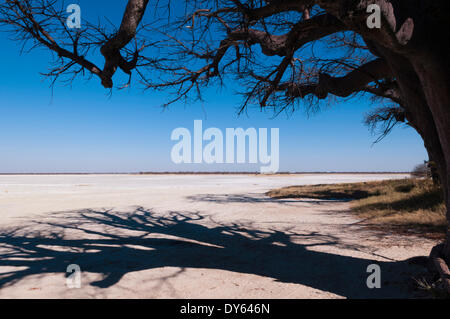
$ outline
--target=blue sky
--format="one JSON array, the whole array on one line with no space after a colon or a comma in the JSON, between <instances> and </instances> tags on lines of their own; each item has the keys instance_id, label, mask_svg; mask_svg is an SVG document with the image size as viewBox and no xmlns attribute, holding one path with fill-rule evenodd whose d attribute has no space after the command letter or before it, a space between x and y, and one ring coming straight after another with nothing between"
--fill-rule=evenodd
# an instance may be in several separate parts
<instances>
[{"instance_id":1,"label":"blue sky","mask_svg":"<svg viewBox=\"0 0 450 319\"><path fill-rule=\"evenodd\" d=\"M274 119L272 112L251 108L246 115L237 116L236 108L242 102L230 83L223 89L212 88L206 93L206 102L187 105L180 103L163 110L160 105L167 100L166 94L143 90L138 86L123 90L113 90L111 97L95 77L89 81L78 79L71 88L56 84L52 94L49 84L39 73L48 70L49 54L41 49L28 54L19 55L19 44L9 40L7 34L0 33L2 48L0 52L0 63L3 75L0 79L0 172L6 173L43 172L127 172L150 171L257 171L261 164L175 164L171 162L170 151L175 142L170 140L171 131L179 126L193 129L193 120L203 119L203 127L233 128L238 127L276 127L280 129L280 171L406 171L428 158L421 139L413 129L398 127L380 143L372 145L375 138L363 123L364 114L374 106L364 98L335 102L318 113L308 117L302 110L288 116L282 113ZM120 23L119 8L110 8L110 12L101 11L102 6L97 3L94 7L85 1L80 1L83 12L100 12L116 22Z\"/></svg>"}]
</instances>

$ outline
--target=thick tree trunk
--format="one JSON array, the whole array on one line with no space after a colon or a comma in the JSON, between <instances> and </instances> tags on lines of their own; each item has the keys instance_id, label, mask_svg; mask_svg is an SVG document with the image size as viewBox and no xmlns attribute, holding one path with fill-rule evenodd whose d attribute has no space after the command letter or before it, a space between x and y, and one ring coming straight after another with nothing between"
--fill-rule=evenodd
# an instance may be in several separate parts
<instances>
[{"instance_id":1,"label":"thick tree trunk","mask_svg":"<svg viewBox=\"0 0 450 319\"><path fill-rule=\"evenodd\" d=\"M418 75L423 85L425 95L427 100L435 122L443 152L445 171L441 173L444 180L443 187L447 208L447 213L446 215L448 223L450 224L450 184L450 95L450 77L448 67L448 62L441 56L428 56L425 63L414 63ZM442 253L448 263L450 261L450 233L447 229L447 234Z\"/></svg>"},{"instance_id":2,"label":"thick tree trunk","mask_svg":"<svg viewBox=\"0 0 450 319\"><path fill-rule=\"evenodd\" d=\"M450 81L448 64L443 57L431 56L427 54L408 57L400 55L380 46L376 48L382 54L390 66L398 82L405 105L407 119L422 137L429 156L436 164L447 209L446 213L447 223L450 226L450 106ZM430 255L430 260L432 264L439 273L447 290L450 292L450 271L448 266L450 262L450 232L448 226L446 236L443 243L434 247ZM443 64L438 65L439 61Z\"/></svg>"}]
</instances>

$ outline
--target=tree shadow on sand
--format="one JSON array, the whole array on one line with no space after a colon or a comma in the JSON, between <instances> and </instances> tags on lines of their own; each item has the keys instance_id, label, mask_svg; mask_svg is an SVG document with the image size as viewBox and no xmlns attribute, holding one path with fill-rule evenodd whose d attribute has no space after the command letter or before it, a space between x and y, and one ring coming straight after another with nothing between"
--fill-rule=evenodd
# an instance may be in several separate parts
<instances>
[{"instance_id":1,"label":"tree shadow on sand","mask_svg":"<svg viewBox=\"0 0 450 319\"><path fill-rule=\"evenodd\" d=\"M336 238L315 233L299 234L287 229L262 231L243 224L222 224L198 213L180 212L158 215L149 210L139 207L129 212L101 211L89 210L55 213L27 227L0 230L0 288L11 285L28 276L49 273L65 273L68 264L79 264L83 271L103 274L103 279L89 284L103 288L114 286L126 273L169 266L182 268L204 268L225 270L268 277L280 282L300 284L352 298L407 297L412 295L407 283L411 281L411 270L418 272L421 268L407 261L397 262L384 262L314 251L314 245L342 246ZM367 266L374 263L380 265L382 273L382 289L367 289ZM2 266L7 266L9 271L1 272ZM311 244L294 243L295 239Z\"/></svg>"},{"instance_id":2,"label":"tree shadow on sand","mask_svg":"<svg viewBox=\"0 0 450 319\"><path fill-rule=\"evenodd\" d=\"M191 196L187 196L186 198L191 201L196 202L200 201L205 202L211 202L220 204L237 203L274 203L284 205L294 204L299 203L308 203L318 205L331 202L347 202L349 199L332 198L334 197L326 198L317 198L321 200L314 200L313 198L285 197L270 197L257 193L255 194L249 193L245 194L202 194Z\"/></svg>"}]
</instances>

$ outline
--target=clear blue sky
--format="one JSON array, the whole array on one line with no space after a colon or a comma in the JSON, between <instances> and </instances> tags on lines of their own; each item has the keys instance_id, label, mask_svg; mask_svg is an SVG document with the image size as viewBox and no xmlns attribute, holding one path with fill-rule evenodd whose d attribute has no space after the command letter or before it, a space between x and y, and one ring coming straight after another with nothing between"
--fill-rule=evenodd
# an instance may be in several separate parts
<instances>
[{"instance_id":1,"label":"clear blue sky","mask_svg":"<svg viewBox=\"0 0 450 319\"><path fill-rule=\"evenodd\" d=\"M208 91L205 103L196 103L189 105L175 104L164 110L160 106L167 100L164 93L144 92L138 85L123 91L114 90L111 97L95 77L89 81L78 79L71 88L56 84L53 95L48 83L39 73L48 70L49 54L41 49L28 54L19 55L19 44L9 40L7 34L0 33L2 48L0 52L0 65L3 75L0 79L0 172L125 172L148 171L258 171L261 164L186 164L178 165L171 162L170 151L175 142L170 140L172 130L179 127L193 128L194 119L202 119L204 128L251 127L276 127L280 129L280 171L407 171L427 158L421 139L411 128L397 128L379 144L371 145L376 138L363 123L364 114L373 107L366 98L355 99L345 102L340 100L309 118L301 111L289 116L282 114L275 118L271 112L262 112L257 108L250 109L247 115L238 116L235 111L241 100L231 84L219 90L214 88ZM96 1L94 6L87 1L80 1L83 14L103 14L119 25L123 3Z\"/></svg>"}]
</instances>

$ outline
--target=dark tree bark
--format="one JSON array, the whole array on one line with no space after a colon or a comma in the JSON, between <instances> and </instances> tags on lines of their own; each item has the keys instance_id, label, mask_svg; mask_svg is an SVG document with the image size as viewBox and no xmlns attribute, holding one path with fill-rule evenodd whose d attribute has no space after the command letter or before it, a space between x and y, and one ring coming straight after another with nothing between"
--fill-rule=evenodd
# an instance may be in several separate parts
<instances>
[{"instance_id":1,"label":"dark tree bark","mask_svg":"<svg viewBox=\"0 0 450 319\"><path fill-rule=\"evenodd\" d=\"M402 97L402 104L418 132L422 137L430 156L436 164L444 194L447 210L446 216L448 224L450 220L450 117L450 71L448 59L448 51L442 43L442 39L437 34L436 30L450 30L450 25L445 16L448 12L443 1L437 1L428 4L423 1L378 1L386 19L391 22L392 29L381 30L380 34L372 35L366 31L360 31L371 39L379 53L390 66L400 88ZM448 228L446 238L443 245L436 246L431 255L433 261L441 276L446 287L450 292L450 285L448 265L450 261L450 232ZM395 38L390 41L389 36Z\"/></svg>"}]
</instances>

